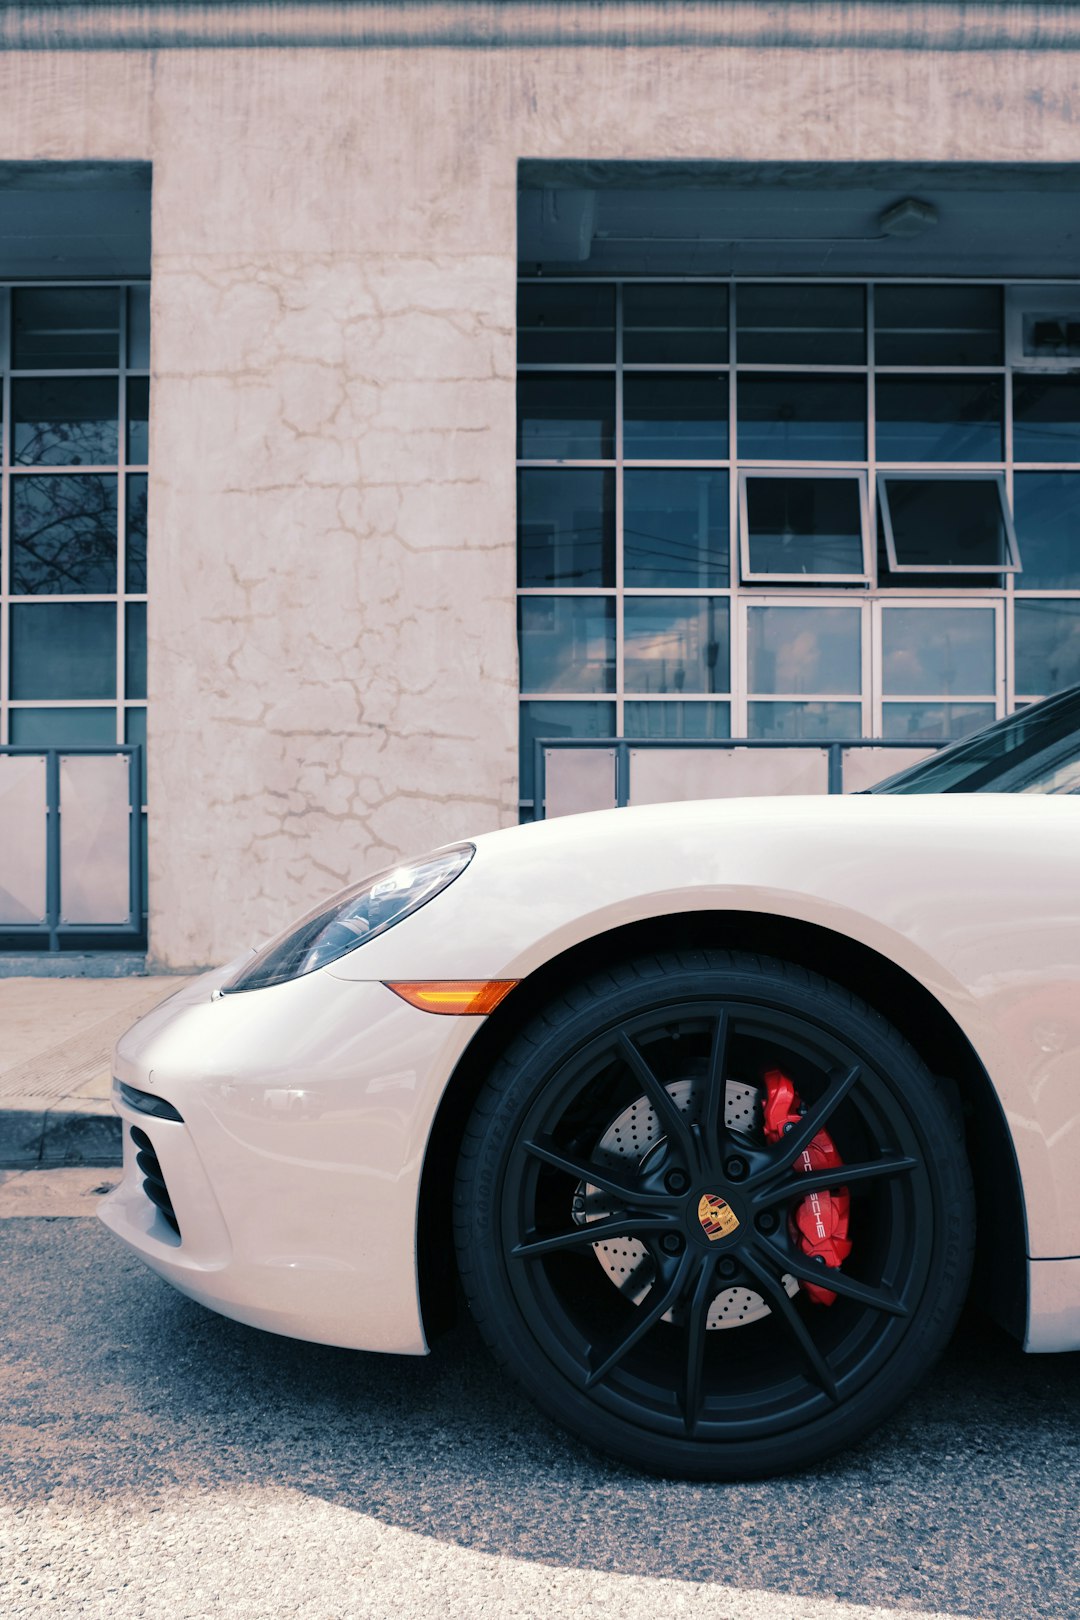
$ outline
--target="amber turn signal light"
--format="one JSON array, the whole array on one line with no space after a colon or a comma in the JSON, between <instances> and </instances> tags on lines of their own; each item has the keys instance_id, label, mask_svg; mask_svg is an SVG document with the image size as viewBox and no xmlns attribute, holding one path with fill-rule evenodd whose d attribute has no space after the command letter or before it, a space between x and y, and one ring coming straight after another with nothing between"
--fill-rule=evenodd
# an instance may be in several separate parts
<instances>
[{"instance_id":1,"label":"amber turn signal light","mask_svg":"<svg viewBox=\"0 0 1080 1620\"><path fill-rule=\"evenodd\" d=\"M439 1014L461 1014L484 1015L493 1011L518 982L513 980L490 981L384 981L387 987L411 1005L421 1010Z\"/></svg>"}]
</instances>

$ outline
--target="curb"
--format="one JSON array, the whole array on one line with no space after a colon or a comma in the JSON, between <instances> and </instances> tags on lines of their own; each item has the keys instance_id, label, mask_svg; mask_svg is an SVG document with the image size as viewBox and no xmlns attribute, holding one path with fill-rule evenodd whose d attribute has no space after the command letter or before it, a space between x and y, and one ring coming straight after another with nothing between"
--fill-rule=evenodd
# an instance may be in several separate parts
<instances>
[{"instance_id":1,"label":"curb","mask_svg":"<svg viewBox=\"0 0 1080 1620\"><path fill-rule=\"evenodd\" d=\"M116 1167L122 1163L122 1124L109 1101L86 1100L75 1107L64 1103L43 1107L40 1100L17 1099L0 1108L0 1170L20 1170L63 1166Z\"/></svg>"}]
</instances>

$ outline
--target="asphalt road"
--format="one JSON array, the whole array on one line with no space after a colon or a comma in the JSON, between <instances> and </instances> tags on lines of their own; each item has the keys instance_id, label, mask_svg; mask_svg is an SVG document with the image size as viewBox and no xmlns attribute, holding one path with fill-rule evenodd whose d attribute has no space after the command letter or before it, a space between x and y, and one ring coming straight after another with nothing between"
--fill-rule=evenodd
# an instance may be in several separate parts
<instances>
[{"instance_id":1,"label":"asphalt road","mask_svg":"<svg viewBox=\"0 0 1080 1620\"><path fill-rule=\"evenodd\" d=\"M135 1261L92 1219L0 1220L0 1615L162 1620L457 1616L707 1617L714 1620L872 1620L887 1615L1074 1619L1080 1612L1080 1357L1026 1358L992 1328L968 1322L942 1366L897 1420L857 1452L800 1478L738 1486L684 1486L641 1477L590 1455L550 1427L492 1369L472 1329L462 1325L426 1360L378 1357L303 1345L237 1326L185 1301Z\"/></svg>"}]
</instances>

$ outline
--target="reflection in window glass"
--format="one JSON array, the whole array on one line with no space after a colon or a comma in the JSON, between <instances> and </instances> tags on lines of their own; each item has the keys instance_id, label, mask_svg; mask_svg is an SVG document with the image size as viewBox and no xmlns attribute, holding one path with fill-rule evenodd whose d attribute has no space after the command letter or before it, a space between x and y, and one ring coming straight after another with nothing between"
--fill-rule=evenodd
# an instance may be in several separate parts
<instances>
[{"instance_id":1,"label":"reflection in window glass","mask_svg":"<svg viewBox=\"0 0 1080 1620\"><path fill-rule=\"evenodd\" d=\"M827 702L769 702L753 701L748 704L748 735L754 739L781 741L849 740L859 738L861 729L861 705L857 703Z\"/></svg>"},{"instance_id":2,"label":"reflection in window glass","mask_svg":"<svg viewBox=\"0 0 1080 1620\"><path fill-rule=\"evenodd\" d=\"M628 597L624 603L624 686L627 691L658 693L696 693L727 692L730 688L729 614L727 598L673 597L656 598Z\"/></svg>"},{"instance_id":3,"label":"reflection in window glass","mask_svg":"<svg viewBox=\"0 0 1080 1620\"><path fill-rule=\"evenodd\" d=\"M876 440L878 460L896 462L909 461L994 462L1003 459L1004 392L1000 377L886 377L876 380Z\"/></svg>"},{"instance_id":4,"label":"reflection in window glass","mask_svg":"<svg viewBox=\"0 0 1080 1620\"><path fill-rule=\"evenodd\" d=\"M614 585L614 473L596 469L545 469L520 469L518 476L518 534L519 584L525 587L551 585L570 587Z\"/></svg>"},{"instance_id":5,"label":"reflection in window glass","mask_svg":"<svg viewBox=\"0 0 1080 1620\"><path fill-rule=\"evenodd\" d=\"M10 611L11 639L11 696L16 699L114 699L116 687L116 606L111 603L12 604Z\"/></svg>"},{"instance_id":6,"label":"reflection in window glass","mask_svg":"<svg viewBox=\"0 0 1080 1620\"><path fill-rule=\"evenodd\" d=\"M109 708L56 708L12 708L9 718L9 738L12 746L71 747L115 744L116 739L116 710Z\"/></svg>"},{"instance_id":7,"label":"reflection in window glass","mask_svg":"<svg viewBox=\"0 0 1080 1620\"><path fill-rule=\"evenodd\" d=\"M600 374L537 374L520 375L518 382L518 456L523 459L558 460L600 460L613 458L614 408L614 377Z\"/></svg>"},{"instance_id":8,"label":"reflection in window glass","mask_svg":"<svg viewBox=\"0 0 1080 1620\"><path fill-rule=\"evenodd\" d=\"M852 607L750 606L748 613L749 690L754 693L817 693L858 694L861 690L861 609Z\"/></svg>"},{"instance_id":9,"label":"reflection in window glass","mask_svg":"<svg viewBox=\"0 0 1080 1620\"><path fill-rule=\"evenodd\" d=\"M738 374L738 452L743 460L846 461L866 458L866 384L862 378Z\"/></svg>"},{"instance_id":10,"label":"reflection in window glass","mask_svg":"<svg viewBox=\"0 0 1080 1620\"><path fill-rule=\"evenodd\" d=\"M527 597L519 600L520 661L522 689L527 692L609 692L614 690L614 600L601 597L554 597Z\"/></svg>"},{"instance_id":11,"label":"reflection in window glass","mask_svg":"<svg viewBox=\"0 0 1080 1620\"><path fill-rule=\"evenodd\" d=\"M693 740L726 739L730 736L730 705L722 702L697 702L693 703L632 701L627 699L624 706L624 736L634 739L667 738Z\"/></svg>"},{"instance_id":12,"label":"reflection in window glass","mask_svg":"<svg viewBox=\"0 0 1080 1620\"><path fill-rule=\"evenodd\" d=\"M143 602L127 603L125 611L125 691L128 698L147 698L147 679L146 675L147 655L146 638L147 604Z\"/></svg>"},{"instance_id":13,"label":"reflection in window glass","mask_svg":"<svg viewBox=\"0 0 1080 1620\"><path fill-rule=\"evenodd\" d=\"M129 476L127 484L126 527L126 588L128 592L144 593L147 588L146 560L147 556L147 477L144 473Z\"/></svg>"},{"instance_id":14,"label":"reflection in window glass","mask_svg":"<svg viewBox=\"0 0 1080 1620\"><path fill-rule=\"evenodd\" d=\"M531 800L535 791L535 758L534 745L537 740L568 738L604 739L615 735L615 705L611 702L546 702L542 701L523 702L520 706L520 797Z\"/></svg>"},{"instance_id":15,"label":"reflection in window glass","mask_svg":"<svg viewBox=\"0 0 1080 1620\"><path fill-rule=\"evenodd\" d=\"M1015 604L1015 689L1018 694L1034 696L1050 694L1080 682L1080 600L1017 600Z\"/></svg>"},{"instance_id":16,"label":"reflection in window glass","mask_svg":"<svg viewBox=\"0 0 1080 1620\"><path fill-rule=\"evenodd\" d=\"M12 385L13 441L14 460L20 465L52 465L75 466L113 463L118 460L118 390L116 378L56 378L16 379Z\"/></svg>"},{"instance_id":17,"label":"reflection in window glass","mask_svg":"<svg viewBox=\"0 0 1080 1620\"><path fill-rule=\"evenodd\" d=\"M883 513L889 515L897 567L926 571L949 567L983 572L1008 567L1012 561L1004 502L1004 489L1000 478L947 477L925 478L882 475L879 479Z\"/></svg>"},{"instance_id":18,"label":"reflection in window glass","mask_svg":"<svg viewBox=\"0 0 1080 1620\"><path fill-rule=\"evenodd\" d=\"M128 379L127 390L127 459L130 464L144 465L148 462L149 398L149 378L137 377Z\"/></svg>"},{"instance_id":19,"label":"reflection in window glass","mask_svg":"<svg viewBox=\"0 0 1080 1620\"><path fill-rule=\"evenodd\" d=\"M624 455L627 459L723 460L728 448L728 374L698 374L627 373L623 385Z\"/></svg>"},{"instance_id":20,"label":"reflection in window glass","mask_svg":"<svg viewBox=\"0 0 1080 1620\"><path fill-rule=\"evenodd\" d=\"M623 288L623 358L626 363L725 363L728 358L728 295L726 287L717 285L628 283Z\"/></svg>"},{"instance_id":21,"label":"reflection in window glass","mask_svg":"<svg viewBox=\"0 0 1080 1620\"><path fill-rule=\"evenodd\" d=\"M566 284L539 282L519 285L518 294L518 363L601 363L615 360L614 287L598 284Z\"/></svg>"},{"instance_id":22,"label":"reflection in window glass","mask_svg":"<svg viewBox=\"0 0 1080 1620\"><path fill-rule=\"evenodd\" d=\"M119 365L120 293L116 288L85 288L44 287L15 289L13 296L13 367L18 370L116 369Z\"/></svg>"},{"instance_id":23,"label":"reflection in window glass","mask_svg":"<svg viewBox=\"0 0 1080 1620\"><path fill-rule=\"evenodd\" d=\"M883 706L883 738L894 741L933 742L953 740L978 730L992 722L996 715L995 704L931 703L886 702Z\"/></svg>"},{"instance_id":24,"label":"reflection in window glass","mask_svg":"<svg viewBox=\"0 0 1080 1620\"><path fill-rule=\"evenodd\" d=\"M862 576L865 572L861 490L856 478L774 477L753 475L746 478L749 569L752 574Z\"/></svg>"},{"instance_id":25,"label":"reflection in window glass","mask_svg":"<svg viewBox=\"0 0 1080 1620\"><path fill-rule=\"evenodd\" d=\"M1002 289L988 286L910 286L879 284L875 290L875 357L877 366L990 366L1000 364L1003 356Z\"/></svg>"},{"instance_id":26,"label":"reflection in window glass","mask_svg":"<svg viewBox=\"0 0 1080 1620\"><path fill-rule=\"evenodd\" d=\"M1022 572L1016 581L1020 589L1080 589L1080 474L1056 472L1018 473L1014 479L1015 520Z\"/></svg>"},{"instance_id":27,"label":"reflection in window glass","mask_svg":"<svg viewBox=\"0 0 1080 1620\"><path fill-rule=\"evenodd\" d=\"M726 586L729 582L729 498L728 473L703 469L628 469L624 475L624 580L628 586Z\"/></svg>"},{"instance_id":28,"label":"reflection in window glass","mask_svg":"<svg viewBox=\"0 0 1080 1620\"><path fill-rule=\"evenodd\" d=\"M1014 459L1018 462L1057 462L1070 463L1080 461L1080 380L1073 377L1014 376L1014 410L1013 433Z\"/></svg>"},{"instance_id":29,"label":"reflection in window glass","mask_svg":"<svg viewBox=\"0 0 1080 1620\"><path fill-rule=\"evenodd\" d=\"M737 356L739 364L751 363L857 365L865 361L865 291L861 286L845 285L742 284L737 293Z\"/></svg>"},{"instance_id":30,"label":"reflection in window glass","mask_svg":"<svg viewBox=\"0 0 1080 1620\"><path fill-rule=\"evenodd\" d=\"M884 694L993 694L995 685L995 611L991 608L939 607L886 607L882 613L882 656L883 688Z\"/></svg>"},{"instance_id":31,"label":"reflection in window glass","mask_svg":"<svg viewBox=\"0 0 1080 1620\"><path fill-rule=\"evenodd\" d=\"M77 594L115 592L117 588L117 477L85 474L81 475L21 476L11 480L12 525L11 588L13 594Z\"/></svg>"}]
</instances>

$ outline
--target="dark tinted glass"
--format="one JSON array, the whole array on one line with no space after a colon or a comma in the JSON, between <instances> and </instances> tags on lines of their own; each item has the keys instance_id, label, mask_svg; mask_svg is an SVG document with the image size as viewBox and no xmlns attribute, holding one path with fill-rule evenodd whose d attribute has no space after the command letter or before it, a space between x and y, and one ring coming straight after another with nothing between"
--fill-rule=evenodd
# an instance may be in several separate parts
<instances>
[{"instance_id":1,"label":"dark tinted glass","mask_svg":"<svg viewBox=\"0 0 1080 1620\"><path fill-rule=\"evenodd\" d=\"M12 746L64 747L110 745L116 742L116 710L109 708L58 708L11 708L9 716L9 735Z\"/></svg>"},{"instance_id":2,"label":"dark tinted glass","mask_svg":"<svg viewBox=\"0 0 1080 1620\"><path fill-rule=\"evenodd\" d=\"M961 567L974 571L1001 568L1010 561L1001 483L996 479L901 478L881 475L879 485L891 523L898 565L926 571L938 567Z\"/></svg>"},{"instance_id":3,"label":"dark tinted glass","mask_svg":"<svg viewBox=\"0 0 1080 1620\"><path fill-rule=\"evenodd\" d=\"M147 696L146 666L147 662L146 628L147 616L147 603L127 603L125 610L125 694L128 698L141 699Z\"/></svg>"},{"instance_id":4,"label":"dark tinted glass","mask_svg":"<svg viewBox=\"0 0 1080 1620\"><path fill-rule=\"evenodd\" d=\"M676 597L627 597L624 601L624 689L641 693L695 693L728 692L730 686L729 610L728 598Z\"/></svg>"},{"instance_id":5,"label":"dark tinted glass","mask_svg":"<svg viewBox=\"0 0 1080 1620\"><path fill-rule=\"evenodd\" d=\"M147 790L146 786L147 754L146 746L147 738L147 710L143 708L127 708L125 712L125 741L129 744L138 744L142 747L141 766L141 794L142 802L146 802Z\"/></svg>"},{"instance_id":6,"label":"dark tinted glass","mask_svg":"<svg viewBox=\"0 0 1080 1620\"><path fill-rule=\"evenodd\" d=\"M700 374L626 373L623 384L624 456L628 459L651 460L718 460L726 458L728 447L728 374Z\"/></svg>"},{"instance_id":7,"label":"dark tinted glass","mask_svg":"<svg viewBox=\"0 0 1080 1620\"><path fill-rule=\"evenodd\" d=\"M535 791L535 755L534 744L538 739L583 738L604 739L615 735L615 707L613 702L551 702L539 700L520 704L520 796L531 800Z\"/></svg>"},{"instance_id":8,"label":"dark tinted glass","mask_svg":"<svg viewBox=\"0 0 1080 1620\"><path fill-rule=\"evenodd\" d=\"M864 289L858 286L754 285L740 285L737 295L737 358L739 363L812 364L862 364L866 358Z\"/></svg>"},{"instance_id":9,"label":"dark tinted glass","mask_svg":"<svg viewBox=\"0 0 1080 1620\"><path fill-rule=\"evenodd\" d=\"M598 469L559 469L522 469L518 475L518 536L519 582L522 586L559 585L563 586L614 585L614 473Z\"/></svg>"},{"instance_id":10,"label":"dark tinted glass","mask_svg":"<svg viewBox=\"0 0 1080 1620\"><path fill-rule=\"evenodd\" d=\"M726 287L713 285L675 284L625 284L623 291L623 358L626 363L725 363L728 358L728 297Z\"/></svg>"},{"instance_id":11,"label":"dark tinted glass","mask_svg":"<svg viewBox=\"0 0 1080 1620\"><path fill-rule=\"evenodd\" d=\"M1080 462L1080 378L1030 377L1015 376L1014 381L1014 460L1018 462Z\"/></svg>"},{"instance_id":12,"label":"dark tinted glass","mask_svg":"<svg viewBox=\"0 0 1080 1620\"><path fill-rule=\"evenodd\" d=\"M615 357L614 288L605 285L536 283L518 286L518 357L520 363L586 363L613 362Z\"/></svg>"},{"instance_id":13,"label":"dark tinted glass","mask_svg":"<svg viewBox=\"0 0 1080 1620\"><path fill-rule=\"evenodd\" d=\"M127 484L126 531L126 589L130 592L145 592L147 588L146 560L147 556L147 476L143 474L129 476Z\"/></svg>"},{"instance_id":14,"label":"dark tinted glass","mask_svg":"<svg viewBox=\"0 0 1080 1620\"><path fill-rule=\"evenodd\" d=\"M114 463L118 460L118 387L116 378L60 378L16 379L12 383L13 449L14 460L21 465L88 465Z\"/></svg>"},{"instance_id":15,"label":"dark tinted glass","mask_svg":"<svg viewBox=\"0 0 1080 1620\"><path fill-rule=\"evenodd\" d=\"M700 469L628 469L624 475L624 582L630 586L727 586L729 582L729 504L727 472Z\"/></svg>"},{"instance_id":16,"label":"dark tinted glass","mask_svg":"<svg viewBox=\"0 0 1080 1620\"><path fill-rule=\"evenodd\" d=\"M630 738L665 738L695 740L724 739L730 737L730 707L728 703L710 701L687 703L674 701L656 702L626 700L624 707L624 734Z\"/></svg>"},{"instance_id":17,"label":"dark tinted glass","mask_svg":"<svg viewBox=\"0 0 1080 1620\"><path fill-rule=\"evenodd\" d=\"M752 739L783 741L847 740L859 738L861 729L861 706L857 703L819 702L752 702L748 703L748 734Z\"/></svg>"},{"instance_id":18,"label":"dark tinted glass","mask_svg":"<svg viewBox=\"0 0 1080 1620\"><path fill-rule=\"evenodd\" d=\"M13 366L21 370L51 370L116 368L119 364L120 294L117 288L26 288L13 291Z\"/></svg>"},{"instance_id":19,"label":"dark tinted glass","mask_svg":"<svg viewBox=\"0 0 1080 1620\"><path fill-rule=\"evenodd\" d=\"M875 359L877 365L984 366L1000 364L1003 357L1001 289L994 287L878 285L875 289Z\"/></svg>"},{"instance_id":20,"label":"dark tinted glass","mask_svg":"<svg viewBox=\"0 0 1080 1620\"><path fill-rule=\"evenodd\" d=\"M1004 392L1000 377L949 378L933 377L879 377L876 382L877 454L879 461L968 461L995 462L1003 458Z\"/></svg>"},{"instance_id":21,"label":"dark tinted glass","mask_svg":"<svg viewBox=\"0 0 1080 1620\"><path fill-rule=\"evenodd\" d=\"M519 622L521 685L523 692L553 692L600 693L614 691L615 659L615 610L612 598L551 596L519 598Z\"/></svg>"},{"instance_id":22,"label":"dark tinted glass","mask_svg":"<svg viewBox=\"0 0 1080 1620\"><path fill-rule=\"evenodd\" d=\"M11 478L12 523L11 584L12 594L73 594L114 592L117 588L117 481L114 475L53 475Z\"/></svg>"},{"instance_id":23,"label":"dark tinted glass","mask_svg":"<svg viewBox=\"0 0 1080 1620\"><path fill-rule=\"evenodd\" d=\"M593 374L532 374L520 376L518 382L518 455L523 459L566 460L593 460L614 458L614 377Z\"/></svg>"},{"instance_id":24,"label":"dark tinted glass","mask_svg":"<svg viewBox=\"0 0 1080 1620\"><path fill-rule=\"evenodd\" d=\"M746 488L750 572L795 575L862 575L864 571L862 505L858 480L851 478L771 478L766 475L747 477Z\"/></svg>"},{"instance_id":25,"label":"dark tinted glass","mask_svg":"<svg viewBox=\"0 0 1080 1620\"><path fill-rule=\"evenodd\" d=\"M1080 681L1080 600L1018 600L1015 605L1015 688L1019 695L1055 693Z\"/></svg>"},{"instance_id":26,"label":"dark tinted glass","mask_svg":"<svg viewBox=\"0 0 1080 1620\"><path fill-rule=\"evenodd\" d=\"M740 374L738 380L738 446L741 459L828 461L862 460L866 454L866 387L863 379Z\"/></svg>"},{"instance_id":27,"label":"dark tinted glass","mask_svg":"<svg viewBox=\"0 0 1080 1620\"><path fill-rule=\"evenodd\" d=\"M10 611L11 635L11 697L18 699L112 699L116 692L116 607L107 603L62 603L58 604L12 604Z\"/></svg>"},{"instance_id":28,"label":"dark tinted glass","mask_svg":"<svg viewBox=\"0 0 1080 1620\"><path fill-rule=\"evenodd\" d=\"M150 362L150 311L149 286L144 285L128 287L128 337L127 366L133 369L148 369Z\"/></svg>"},{"instance_id":29,"label":"dark tinted glass","mask_svg":"<svg viewBox=\"0 0 1080 1620\"><path fill-rule=\"evenodd\" d=\"M149 378L130 378L127 385L127 461L132 464L147 464L148 458Z\"/></svg>"},{"instance_id":30,"label":"dark tinted glass","mask_svg":"<svg viewBox=\"0 0 1080 1620\"><path fill-rule=\"evenodd\" d=\"M1016 474L1014 480L1015 520L1022 572L1016 577L1019 589L1080 589L1080 474L1053 472Z\"/></svg>"}]
</instances>

